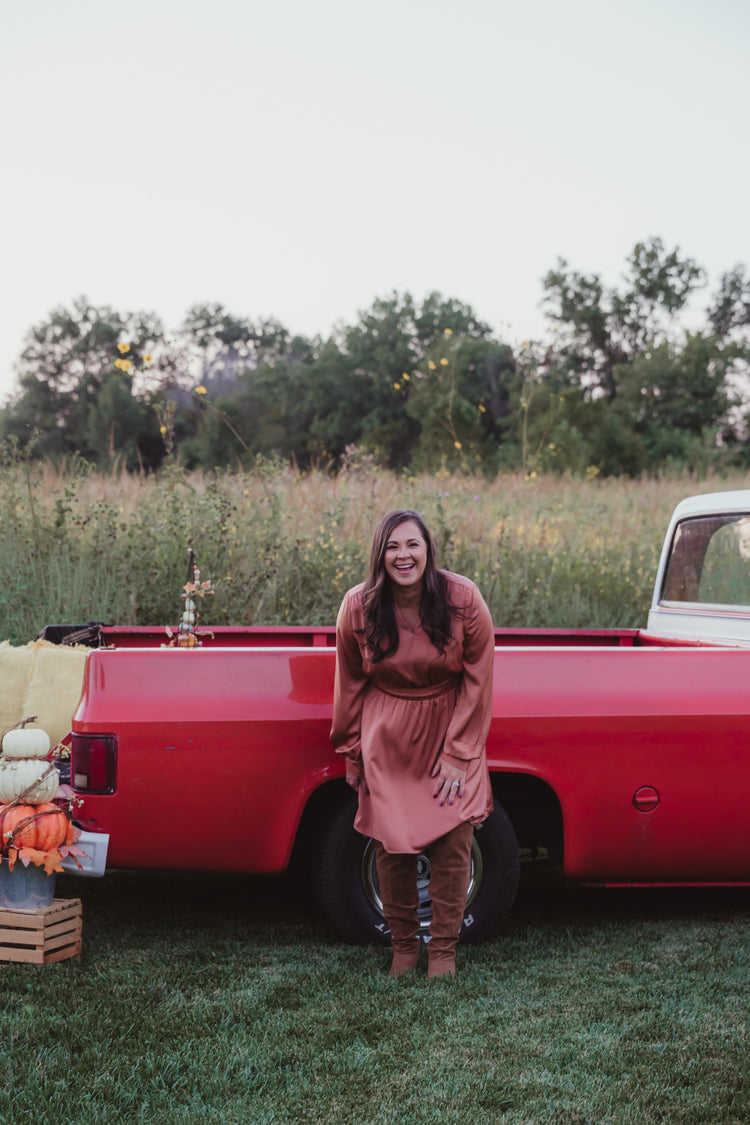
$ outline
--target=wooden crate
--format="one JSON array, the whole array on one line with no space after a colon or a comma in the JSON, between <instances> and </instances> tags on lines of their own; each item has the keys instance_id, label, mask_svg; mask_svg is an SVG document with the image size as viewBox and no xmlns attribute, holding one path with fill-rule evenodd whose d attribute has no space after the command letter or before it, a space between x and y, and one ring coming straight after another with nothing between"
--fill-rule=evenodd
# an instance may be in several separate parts
<instances>
[{"instance_id":1,"label":"wooden crate","mask_svg":"<svg viewBox=\"0 0 750 1125\"><path fill-rule=\"evenodd\" d=\"M82 900L77 899L55 899L50 905L31 909L21 909L0 907L0 961L11 961L44 964L70 958L80 953L82 929Z\"/></svg>"}]
</instances>

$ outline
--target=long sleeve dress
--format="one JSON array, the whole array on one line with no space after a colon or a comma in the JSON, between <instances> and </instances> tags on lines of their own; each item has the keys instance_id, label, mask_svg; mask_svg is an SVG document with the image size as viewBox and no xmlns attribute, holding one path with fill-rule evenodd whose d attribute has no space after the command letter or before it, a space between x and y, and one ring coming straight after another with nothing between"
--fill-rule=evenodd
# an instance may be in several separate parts
<instances>
[{"instance_id":1,"label":"long sleeve dress","mask_svg":"<svg viewBox=\"0 0 750 1125\"><path fill-rule=\"evenodd\" d=\"M359 805L354 828L382 842L387 852L416 854L462 822L481 823L492 811L493 804L485 748L492 712L492 677L494 658L494 633L490 613L474 582L444 570L450 603L461 608L452 621L452 639L441 656L422 627L419 618L419 591L397 589L392 593L400 643L396 652L373 665L364 642L363 584L347 591L337 617L337 655L331 740L335 750L347 756L347 773L364 779L358 789ZM436 781L430 775L441 753L445 760L466 771L464 796L441 806L433 796Z\"/></svg>"}]
</instances>

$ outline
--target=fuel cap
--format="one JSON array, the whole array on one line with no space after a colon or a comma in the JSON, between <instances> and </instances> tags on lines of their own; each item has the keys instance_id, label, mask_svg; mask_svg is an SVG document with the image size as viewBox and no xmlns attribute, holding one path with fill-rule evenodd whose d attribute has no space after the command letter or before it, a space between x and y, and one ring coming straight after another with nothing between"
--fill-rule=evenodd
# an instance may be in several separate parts
<instances>
[{"instance_id":1,"label":"fuel cap","mask_svg":"<svg viewBox=\"0 0 750 1125\"><path fill-rule=\"evenodd\" d=\"M653 811L657 806L660 799L658 791L653 786L642 786L635 791L633 798L633 804L638 811L645 812Z\"/></svg>"}]
</instances>

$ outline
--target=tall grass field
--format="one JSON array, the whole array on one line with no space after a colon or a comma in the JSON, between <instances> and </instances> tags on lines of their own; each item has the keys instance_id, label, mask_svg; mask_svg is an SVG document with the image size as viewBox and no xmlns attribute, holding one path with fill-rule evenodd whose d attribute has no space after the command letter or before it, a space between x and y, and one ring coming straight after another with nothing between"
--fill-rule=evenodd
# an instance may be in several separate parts
<instances>
[{"instance_id":1,"label":"tall grass field","mask_svg":"<svg viewBox=\"0 0 750 1125\"><path fill-rule=\"evenodd\" d=\"M166 1125L493 1125L746 1125L750 1117L750 892L743 889L583 890L565 887L555 871L529 864L511 919L487 943L460 949L457 980L426 981L425 972L389 979L387 950L343 945L326 932L305 881L292 872L278 879L202 874L118 871L98 880L59 876L58 896L83 898L83 952L79 958L43 967L0 962L0 1125L117 1125L138 1122ZM5 467L0 484L0 638L25 644L47 623L177 623L189 546L217 593L205 603L202 623L332 623L344 589L363 578L372 526L390 507L417 507L436 533L441 564L476 579L499 626L644 626L663 532L674 504L686 494L746 486L746 478L582 481L511 476L490 482L444 475L402 478L353 465L337 477L264 465L251 475L189 475L174 467L159 478L92 475L83 464L64 472L17 463ZM221 799L208 793L201 809L186 810L185 837L220 818Z\"/></svg>"},{"instance_id":2,"label":"tall grass field","mask_svg":"<svg viewBox=\"0 0 750 1125\"><path fill-rule=\"evenodd\" d=\"M655 569L668 518L676 501L693 492L745 485L748 476L697 483L689 478L635 481L622 478L593 481L512 475L492 480L445 475L402 477L353 465L335 477L322 472L301 475L284 466L261 466L252 474L190 474L173 467L159 477L91 474L83 463L63 473L42 465L6 465L0 476L0 634L15 645L33 639L45 624L77 624L92 620L122 624L166 624L176 621L190 546L205 579L210 579L216 595L204 603L202 624L332 624L344 591L364 578L371 532L382 513L395 507L414 507L424 515L437 540L440 564L475 579L489 605L497 626L615 627L645 625Z\"/></svg>"}]
</instances>

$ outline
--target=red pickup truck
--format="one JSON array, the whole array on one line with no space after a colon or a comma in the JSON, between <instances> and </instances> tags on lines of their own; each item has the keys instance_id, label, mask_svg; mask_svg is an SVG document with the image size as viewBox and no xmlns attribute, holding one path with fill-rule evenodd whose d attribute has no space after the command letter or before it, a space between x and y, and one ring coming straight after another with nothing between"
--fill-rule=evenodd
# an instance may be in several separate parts
<instances>
[{"instance_id":1,"label":"red pickup truck","mask_svg":"<svg viewBox=\"0 0 750 1125\"><path fill-rule=\"evenodd\" d=\"M565 879L587 885L750 884L750 837L746 830L750 774L750 490L693 497L678 506L667 529L647 630L497 629L493 718L487 747L496 811L475 833L472 877L461 938L475 941L507 916L517 890L521 854L544 855L561 865ZM333 628L218 627L199 649L164 647L165 629L104 627L101 644L87 655L82 695L72 723L72 784L82 800L79 821L89 831L110 833L109 866L280 873L297 857L310 865L325 914L339 935L349 941L386 940L371 842L352 830L355 798L343 779L343 762L329 746L335 652ZM420 909L425 931L429 921L428 854L420 859Z\"/></svg>"}]
</instances>

